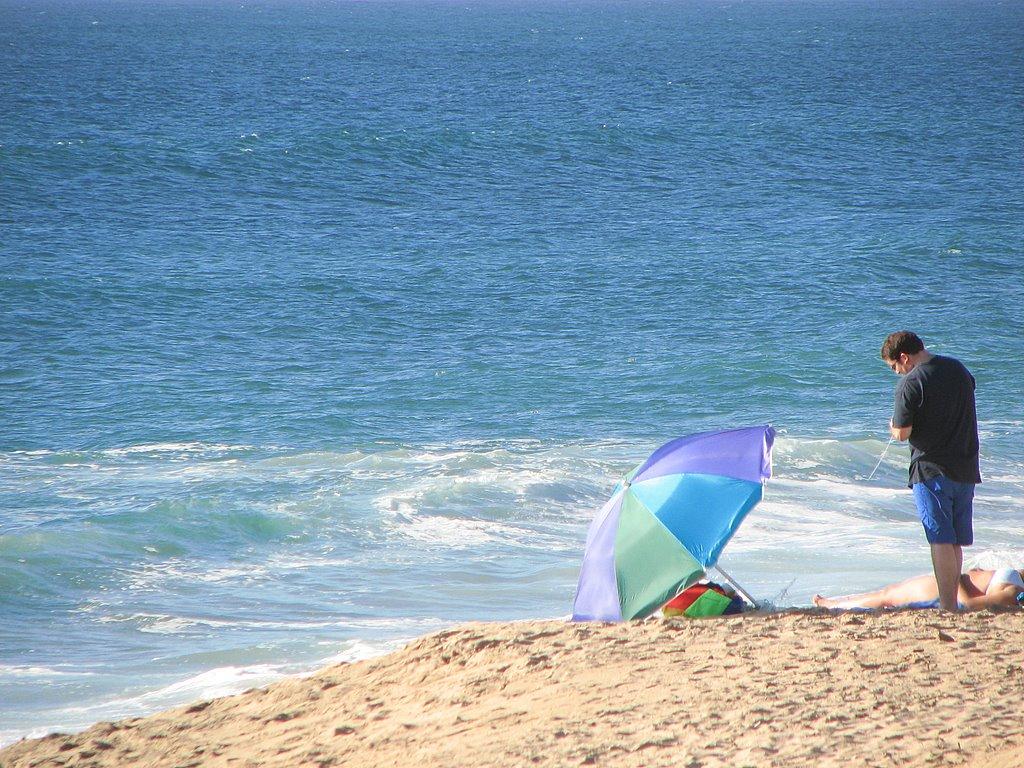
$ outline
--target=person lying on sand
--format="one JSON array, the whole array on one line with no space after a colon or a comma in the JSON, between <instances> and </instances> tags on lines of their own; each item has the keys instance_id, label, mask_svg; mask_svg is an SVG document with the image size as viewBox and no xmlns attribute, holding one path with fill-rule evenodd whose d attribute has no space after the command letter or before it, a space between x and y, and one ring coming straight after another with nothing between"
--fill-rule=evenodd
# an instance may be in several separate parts
<instances>
[{"instance_id":1,"label":"person lying on sand","mask_svg":"<svg viewBox=\"0 0 1024 768\"><path fill-rule=\"evenodd\" d=\"M812 601L817 607L847 609L861 608L866 609L902 607L926 608L939 606L939 594L935 576L930 573L887 586L875 591L832 598L815 595ZM999 570L972 569L961 575L958 587L958 600L962 610L980 610L992 607L1012 607L1024 604L1024 571L1006 568Z\"/></svg>"}]
</instances>

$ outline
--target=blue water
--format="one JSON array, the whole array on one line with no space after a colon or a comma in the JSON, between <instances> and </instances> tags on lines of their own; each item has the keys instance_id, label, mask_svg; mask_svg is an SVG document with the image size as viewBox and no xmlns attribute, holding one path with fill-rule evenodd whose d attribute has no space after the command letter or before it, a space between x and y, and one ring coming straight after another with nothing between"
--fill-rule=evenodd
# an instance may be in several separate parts
<instances>
[{"instance_id":1,"label":"blue water","mask_svg":"<svg viewBox=\"0 0 1024 768\"><path fill-rule=\"evenodd\" d=\"M199 3L0 0L0 742L236 691L327 662L365 657L452 622L568 615L587 523L620 476L664 440L698 430L771 422L779 431L774 482L721 561L751 592L781 605L806 604L813 593L871 587L930 567L905 482L906 447L892 446L872 480L866 478L884 449L894 378L877 356L884 335L903 326L918 330L933 351L957 355L977 374L985 480L977 498L975 563L1024 560L1024 4L974 1L522 2Z\"/></svg>"}]
</instances>

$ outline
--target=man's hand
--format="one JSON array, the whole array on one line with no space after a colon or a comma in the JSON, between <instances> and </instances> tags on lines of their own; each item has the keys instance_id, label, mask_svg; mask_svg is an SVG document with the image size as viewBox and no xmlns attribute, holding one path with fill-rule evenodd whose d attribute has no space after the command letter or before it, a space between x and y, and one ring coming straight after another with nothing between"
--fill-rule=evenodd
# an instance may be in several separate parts
<instances>
[{"instance_id":1,"label":"man's hand","mask_svg":"<svg viewBox=\"0 0 1024 768\"><path fill-rule=\"evenodd\" d=\"M909 437L912 431L912 426L896 427L890 419L890 433L893 440L898 441L906 441Z\"/></svg>"}]
</instances>

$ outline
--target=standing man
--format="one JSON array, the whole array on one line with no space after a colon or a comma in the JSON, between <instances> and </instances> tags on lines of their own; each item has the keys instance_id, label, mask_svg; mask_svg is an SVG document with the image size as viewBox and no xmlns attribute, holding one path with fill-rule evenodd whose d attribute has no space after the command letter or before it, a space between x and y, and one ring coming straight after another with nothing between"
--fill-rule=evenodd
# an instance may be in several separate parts
<instances>
[{"instance_id":1,"label":"standing man","mask_svg":"<svg viewBox=\"0 0 1024 768\"><path fill-rule=\"evenodd\" d=\"M929 354L919 336L907 330L889 334L881 348L881 357L901 378L895 390L895 405L890 427L892 438L901 441L909 439L911 450L909 481L930 548L941 608L953 612L958 610L957 592L963 561L962 547L973 544L972 505L975 484L980 483L979 446L975 399L975 379L963 364L954 358Z\"/></svg>"}]
</instances>

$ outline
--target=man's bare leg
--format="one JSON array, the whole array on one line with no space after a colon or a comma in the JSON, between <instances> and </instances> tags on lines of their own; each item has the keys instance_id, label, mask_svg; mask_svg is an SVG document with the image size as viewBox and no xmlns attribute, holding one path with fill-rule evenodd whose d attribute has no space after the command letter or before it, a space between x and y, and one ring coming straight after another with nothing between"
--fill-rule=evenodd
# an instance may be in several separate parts
<instances>
[{"instance_id":1,"label":"man's bare leg","mask_svg":"<svg viewBox=\"0 0 1024 768\"><path fill-rule=\"evenodd\" d=\"M944 610L956 613L959 609L957 597L962 565L962 547L954 544L931 544L931 554L936 582L939 593L940 607Z\"/></svg>"}]
</instances>

